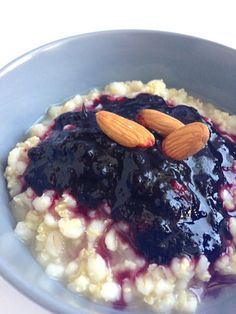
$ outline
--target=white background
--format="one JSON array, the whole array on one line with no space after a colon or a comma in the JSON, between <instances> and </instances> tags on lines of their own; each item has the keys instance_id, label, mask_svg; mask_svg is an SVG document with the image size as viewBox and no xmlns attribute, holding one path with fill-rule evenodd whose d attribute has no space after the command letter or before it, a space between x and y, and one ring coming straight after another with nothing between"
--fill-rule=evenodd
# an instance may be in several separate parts
<instances>
[{"instance_id":1,"label":"white background","mask_svg":"<svg viewBox=\"0 0 236 314\"><path fill-rule=\"evenodd\" d=\"M186 0L118 0L66 0L43 0L39 1L21 0L0 0L0 68L20 55L32 49L51 41L69 36L87 32L112 29L149 29L169 31L191 35L211 40L236 49L236 25L234 1L226 0L222 1L200 0L196 1ZM46 314L50 313L23 296L8 284L0 276L0 314L30 313L39 314Z\"/></svg>"}]
</instances>

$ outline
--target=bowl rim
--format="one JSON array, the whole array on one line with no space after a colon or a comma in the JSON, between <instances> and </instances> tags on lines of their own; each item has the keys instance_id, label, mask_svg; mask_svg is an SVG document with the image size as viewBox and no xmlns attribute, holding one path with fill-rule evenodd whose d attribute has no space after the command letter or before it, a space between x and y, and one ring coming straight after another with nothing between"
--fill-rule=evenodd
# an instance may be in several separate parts
<instances>
[{"instance_id":1,"label":"bowl rim","mask_svg":"<svg viewBox=\"0 0 236 314\"><path fill-rule=\"evenodd\" d=\"M206 39L201 37L180 33L168 31L164 31L149 29L151 30L145 29L115 29L111 30L105 30L93 32L89 32L70 36L55 40L39 46L30 50L19 56L15 58L2 67L0 69L0 78L9 72L13 70L18 66L28 61L30 55L30 59L43 51L46 51L76 39L92 37L99 35L105 35L111 33L115 34L136 33L153 33L185 38L186 39L191 39L203 42L229 50L236 51L236 49L211 40Z\"/></svg>"},{"instance_id":2,"label":"bowl rim","mask_svg":"<svg viewBox=\"0 0 236 314\"><path fill-rule=\"evenodd\" d=\"M44 44L27 52L12 60L0 69L0 79L12 71L13 71L19 66L41 53L61 46L75 40L79 40L83 38L91 38L108 34L120 35L125 34L156 34L189 40L189 39L200 42L204 42L209 45L225 49L230 50L236 54L236 49L224 45L213 41L202 38L175 32L143 29L113 29L115 30L110 30L91 32L71 36L63 38ZM53 313L76 314L80 311L81 314L87 314L91 313L89 309L84 308L79 310L73 306L48 296L48 294L40 288L34 288L34 290L23 280L16 274L12 270L4 261L4 258L0 257L0 274L3 278L20 292L28 298L44 308L53 312ZM103 313L104 308L101 304L96 304L97 308L96 314ZM109 312L116 313L122 313L121 311L113 309Z\"/></svg>"}]
</instances>

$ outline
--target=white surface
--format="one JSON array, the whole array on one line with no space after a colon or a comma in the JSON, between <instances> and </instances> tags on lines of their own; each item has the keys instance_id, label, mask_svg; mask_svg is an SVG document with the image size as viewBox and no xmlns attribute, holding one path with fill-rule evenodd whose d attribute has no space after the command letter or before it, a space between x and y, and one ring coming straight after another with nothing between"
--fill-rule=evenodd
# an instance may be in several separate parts
<instances>
[{"instance_id":1,"label":"white surface","mask_svg":"<svg viewBox=\"0 0 236 314\"><path fill-rule=\"evenodd\" d=\"M234 1L227 0L221 1L213 1L165 0L161 1L155 0L121 0L117 1L107 0L86 0L82 1L78 0L44 0L38 1L26 0L16 1L10 0L6 1L0 0L1 7L0 14L0 67L22 54L45 43L61 38L87 32L112 29L155 29L187 34L211 40L236 49L236 33ZM48 314L49 312L43 309L19 293L0 277L0 313L7 314L28 313L41 314Z\"/></svg>"}]
</instances>

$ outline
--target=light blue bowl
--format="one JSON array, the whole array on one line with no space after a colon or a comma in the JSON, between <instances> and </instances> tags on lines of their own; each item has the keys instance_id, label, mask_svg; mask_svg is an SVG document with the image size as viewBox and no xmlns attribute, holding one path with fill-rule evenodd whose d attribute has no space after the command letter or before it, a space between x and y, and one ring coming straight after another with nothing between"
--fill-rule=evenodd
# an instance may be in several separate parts
<instances>
[{"instance_id":1,"label":"light blue bowl","mask_svg":"<svg viewBox=\"0 0 236 314\"><path fill-rule=\"evenodd\" d=\"M223 109L230 112L236 112L236 51L232 49L204 40L183 35L154 31L128 30L126 31L111 31L87 34L57 41L34 50L14 61L1 70L0 75L0 144L1 170L5 167L8 152L24 135L26 129L43 114L49 105L61 102L77 93L83 93L94 87L100 87L112 81L120 81L136 79L146 81L156 78L163 78L168 86L183 87L191 93L216 103ZM1 210L0 227L0 268L1 274L24 294L53 312L67 314L101 313L105 314L126 313L93 303L66 290L60 283L50 280L35 261L25 246L15 237L13 230L15 223L10 211L8 203L8 195L3 177L1 175L1 189L0 206ZM231 314L235 313L236 303L236 288L231 287L213 299L208 299L199 309L198 313L219 314L224 313Z\"/></svg>"}]
</instances>

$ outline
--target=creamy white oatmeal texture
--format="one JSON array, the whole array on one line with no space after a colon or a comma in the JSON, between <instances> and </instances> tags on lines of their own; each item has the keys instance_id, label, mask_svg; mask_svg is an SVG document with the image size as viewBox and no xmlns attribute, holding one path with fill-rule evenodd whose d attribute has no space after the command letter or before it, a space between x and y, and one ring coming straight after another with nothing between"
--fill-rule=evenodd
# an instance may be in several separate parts
<instances>
[{"instance_id":1,"label":"creamy white oatmeal texture","mask_svg":"<svg viewBox=\"0 0 236 314\"><path fill-rule=\"evenodd\" d=\"M83 105L87 106L91 105L93 100L102 94L133 97L140 92L145 92L161 96L166 100L172 101L174 105L183 104L196 108L203 116L208 117L219 126L221 130L236 135L236 116L230 115L217 109L213 105L206 103L187 95L184 90L168 89L162 80L154 80L145 84L140 81L120 82L114 82L106 86L104 91L93 90L86 96L77 95L62 106L54 106L49 109L45 120L31 127L31 136L24 142L20 143L9 153L8 164L5 174L12 199L12 208L17 221L15 231L21 240L28 244L36 258L50 277L63 280L72 291L85 295L94 300L112 303L117 302L123 294L124 301L132 306L147 306L161 313L167 313L172 311L195 312L198 300L194 293L188 288L191 281L200 284L210 280L209 263L205 256L201 256L198 262L194 263L188 258L174 258L169 267L150 264L147 270L138 274L139 269L143 267L145 260L135 254L131 247L121 241L114 228L108 229L111 219L106 220L95 218L88 222L82 217L73 214L73 209L77 206L74 198L65 192L60 199L54 200L55 191L47 191L39 198L30 187L22 193L22 177L28 164L27 152L32 147L36 146L50 126L52 120L61 114L79 108ZM232 217L229 222L229 229L232 234L234 243L223 256L219 258L214 267L217 272L224 275L236 274L236 218ZM109 266L106 261L95 249L95 243L105 234L105 244L112 257ZM114 274L119 271L130 271L136 274L133 281L125 279L122 285L115 278ZM230 195L229 191L223 195L226 208L234 208L236 201L236 187ZM92 219L95 214L92 210L89 214ZM54 211L49 210L53 205ZM104 210L110 211L110 207Z\"/></svg>"}]
</instances>

